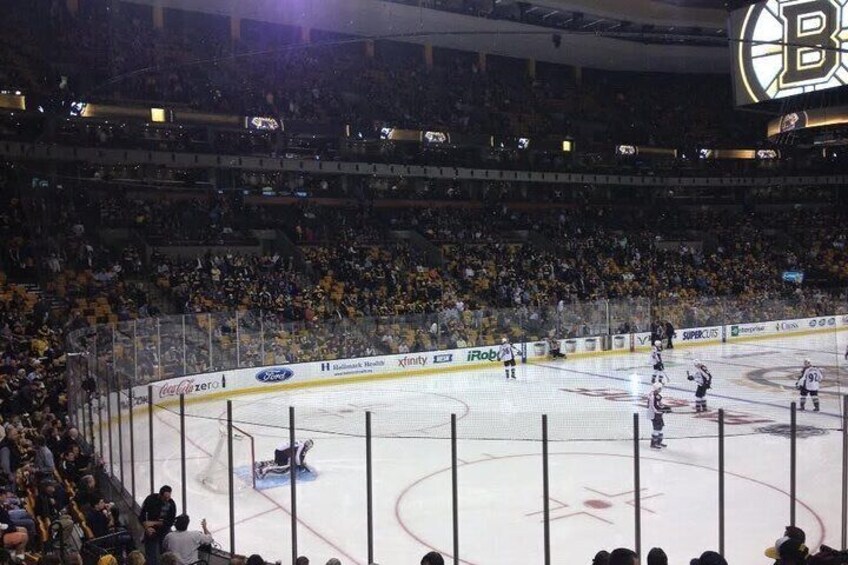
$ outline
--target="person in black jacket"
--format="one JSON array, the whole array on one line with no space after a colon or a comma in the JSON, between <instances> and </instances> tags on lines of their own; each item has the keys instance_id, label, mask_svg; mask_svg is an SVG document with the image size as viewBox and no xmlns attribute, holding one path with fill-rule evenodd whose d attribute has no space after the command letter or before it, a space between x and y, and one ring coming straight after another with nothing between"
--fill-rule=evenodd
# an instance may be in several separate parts
<instances>
[{"instance_id":1,"label":"person in black jacket","mask_svg":"<svg viewBox=\"0 0 848 565\"><path fill-rule=\"evenodd\" d=\"M150 494L143 502L139 517L145 529L144 541L147 565L157 565L159 556L162 552L162 543L165 537L171 530L176 517L176 506L171 497L172 491L170 486L165 485L160 488L158 494Z\"/></svg>"},{"instance_id":2,"label":"person in black jacket","mask_svg":"<svg viewBox=\"0 0 848 565\"><path fill-rule=\"evenodd\" d=\"M100 498L86 511L85 516L86 522L95 538L99 538L110 534L111 520L110 506L104 499Z\"/></svg>"},{"instance_id":3,"label":"person in black jacket","mask_svg":"<svg viewBox=\"0 0 848 565\"><path fill-rule=\"evenodd\" d=\"M666 320L664 325L665 329L665 337L667 340L667 344L666 349L673 349L673 344L672 340L676 335L674 326L672 325L670 321Z\"/></svg>"},{"instance_id":4,"label":"person in black jacket","mask_svg":"<svg viewBox=\"0 0 848 565\"><path fill-rule=\"evenodd\" d=\"M6 429L6 435L0 443L0 469L3 475L2 480L9 485L14 485L17 471L20 467L22 463L22 456L17 442L19 434L17 428L9 425Z\"/></svg>"}]
</instances>

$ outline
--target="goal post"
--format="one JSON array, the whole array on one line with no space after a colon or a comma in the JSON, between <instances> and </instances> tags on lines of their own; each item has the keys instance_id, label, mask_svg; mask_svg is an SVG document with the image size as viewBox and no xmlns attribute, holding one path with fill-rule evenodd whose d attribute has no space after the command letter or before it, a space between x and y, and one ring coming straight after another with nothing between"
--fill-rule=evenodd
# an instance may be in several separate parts
<instances>
[{"instance_id":1,"label":"goal post","mask_svg":"<svg viewBox=\"0 0 848 565\"><path fill-rule=\"evenodd\" d=\"M249 489L255 489L255 440L253 435L238 426L233 425L233 468L234 488L237 493ZM210 460L197 477L201 484L213 492L220 493L228 493L229 485L228 440L227 426L222 424L219 428L219 437Z\"/></svg>"}]
</instances>

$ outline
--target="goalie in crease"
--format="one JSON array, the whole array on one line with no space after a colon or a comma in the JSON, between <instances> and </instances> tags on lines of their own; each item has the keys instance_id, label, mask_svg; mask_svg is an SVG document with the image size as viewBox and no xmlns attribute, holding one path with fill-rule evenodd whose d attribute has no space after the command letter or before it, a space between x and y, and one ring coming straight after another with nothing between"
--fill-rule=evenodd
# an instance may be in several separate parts
<instances>
[{"instance_id":1,"label":"goalie in crease","mask_svg":"<svg viewBox=\"0 0 848 565\"><path fill-rule=\"evenodd\" d=\"M312 473L313 469L306 464L306 455L314 445L313 439L307 439L302 443L297 441L292 445L286 443L279 446L275 451L273 460L260 461L255 463L254 472L256 478L263 478L268 474L284 474L289 473L291 469L291 465L295 465L296 469L306 471Z\"/></svg>"}]
</instances>

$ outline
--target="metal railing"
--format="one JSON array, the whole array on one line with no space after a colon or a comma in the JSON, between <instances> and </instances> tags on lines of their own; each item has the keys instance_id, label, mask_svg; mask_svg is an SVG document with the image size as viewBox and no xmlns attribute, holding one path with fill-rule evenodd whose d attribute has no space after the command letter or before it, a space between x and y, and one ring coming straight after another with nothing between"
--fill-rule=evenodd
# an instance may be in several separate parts
<instances>
[{"instance_id":1,"label":"metal railing","mask_svg":"<svg viewBox=\"0 0 848 565\"><path fill-rule=\"evenodd\" d=\"M446 517L454 531L447 552L457 565L463 555L463 474L463 442L488 437L480 432L498 425L517 430L501 439L520 439L537 446L543 465L525 477L547 492L564 479L551 473L551 442L577 440L625 441L629 431L633 435L633 547L642 550L642 486L651 458L640 452L640 441L650 434L634 415L632 424L618 414L576 412L568 404L560 413L540 407L538 413L500 414L494 402L490 413L467 418L443 405L396 407L382 413L363 410L362 419L352 416L344 429L316 424L316 409L291 407L285 416L277 404L226 400L226 416L188 407L185 394L180 394L178 409L157 402L154 390L158 381L186 375L252 367L395 353L404 346L423 351L496 344L504 334L521 341L533 341L552 334L562 338L648 331L653 320L670 320L677 328L811 317L848 311L845 295L803 295L787 299L731 297L690 300L605 300L540 307L463 311L451 308L437 314L288 323L272 312L244 312L197 314L130 321L80 330L68 336L69 411L90 445L106 460L108 472L123 486L125 497L132 502L155 490L164 475L156 460L167 447L163 431L179 436L179 484L175 485L185 512L190 502L186 438L192 435L190 428L208 430L219 426L227 440L228 506L227 530L230 550L252 552L238 541L235 508L239 503L234 482L239 462L234 459L233 431L237 426L267 430L292 442L303 433L324 433L331 437L364 439L364 450L355 460L366 471L366 504L360 509L368 521L363 527L368 562L374 561L380 538L374 535L374 476L381 471L373 459L372 438L427 438L444 442L444 456L450 463L451 509ZM729 399L714 420L694 416L687 429L676 432L680 438L715 439L718 513L714 527L719 551L725 554L725 479L737 476L726 472L725 439L746 441L740 432L725 433L726 417L733 425L747 416ZM786 450L790 467L787 518L792 523L798 518L796 405L771 405L762 409L767 425L744 432L750 435L773 433L764 429L785 427L791 443ZM842 481L819 481L815 488L828 489L828 496L841 498L841 526L842 547L846 545L848 513L848 433L846 429L846 398L840 387L836 392L841 407L819 429L829 434L841 429ZM544 497L540 535L545 565L558 560L550 529L553 518L548 495ZM291 554L293 564L298 552L297 475L290 475ZM616 433L606 438L584 435L581 422L591 417ZM439 433L405 434L403 424L416 419L415 430L431 430L441 425ZM835 337L827 345L838 371L842 353ZM623 392L611 390L607 399L620 403ZM147 395L134 397L133 388L146 385ZM628 399L641 406L642 398L637 395ZM173 484L177 475L170 471L166 476Z\"/></svg>"}]
</instances>

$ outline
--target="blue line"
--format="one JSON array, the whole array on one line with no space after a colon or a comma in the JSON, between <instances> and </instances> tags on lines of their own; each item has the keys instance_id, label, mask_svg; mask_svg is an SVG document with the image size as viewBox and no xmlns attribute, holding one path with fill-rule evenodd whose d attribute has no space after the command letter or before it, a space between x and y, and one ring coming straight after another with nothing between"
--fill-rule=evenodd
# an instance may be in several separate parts
<instances>
[{"instance_id":1,"label":"blue line","mask_svg":"<svg viewBox=\"0 0 848 565\"><path fill-rule=\"evenodd\" d=\"M555 370L596 377L617 381L631 383L630 379L601 374L575 370L570 368L551 366L543 364L537 364L537 366ZM717 394L710 394L711 397L736 401L740 402L791 410L786 406L763 401L753 400L736 397ZM817 415L829 416L841 419L841 415L827 412L818 412ZM665 388L678 391L691 393L691 390L670 386L666 386ZM650 384L640 380L640 385L647 386Z\"/></svg>"}]
</instances>

